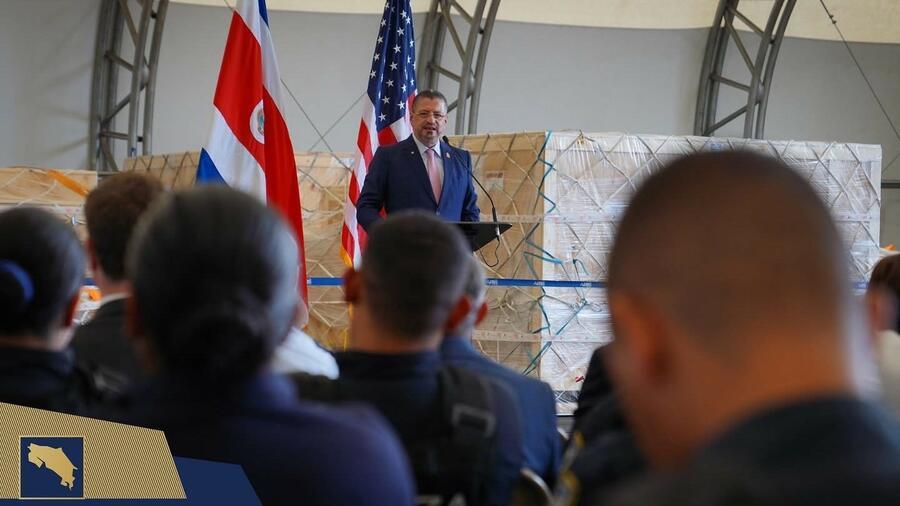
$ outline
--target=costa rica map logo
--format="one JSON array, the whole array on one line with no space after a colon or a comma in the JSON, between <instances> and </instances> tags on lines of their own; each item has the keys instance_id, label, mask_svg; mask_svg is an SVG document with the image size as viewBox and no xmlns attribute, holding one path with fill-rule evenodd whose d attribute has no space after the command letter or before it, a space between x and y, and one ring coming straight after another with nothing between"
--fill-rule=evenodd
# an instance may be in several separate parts
<instances>
[{"instance_id":1,"label":"costa rica map logo","mask_svg":"<svg viewBox=\"0 0 900 506\"><path fill-rule=\"evenodd\" d=\"M22 436L20 440L20 498L84 498L84 444L83 437L52 437Z\"/></svg>"}]
</instances>

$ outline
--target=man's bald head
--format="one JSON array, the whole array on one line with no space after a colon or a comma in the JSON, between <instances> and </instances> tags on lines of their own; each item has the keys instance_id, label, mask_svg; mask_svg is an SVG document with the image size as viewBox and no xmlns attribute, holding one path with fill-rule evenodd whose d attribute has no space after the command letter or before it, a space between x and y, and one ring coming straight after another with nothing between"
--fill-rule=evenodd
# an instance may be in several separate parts
<instances>
[{"instance_id":1,"label":"man's bald head","mask_svg":"<svg viewBox=\"0 0 900 506\"><path fill-rule=\"evenodd\" d=\"M839 327L842 322L846 280L844 251L836 229L823 202L801 176L776 159L744 151L695 154L684 157L650 177L636 193L621 221L609 262L608 283L610 294L623 293L648 301L696 337L715 345L733 346L727 338L736 333L744 334L751 330L808 321Z\"/></svg>"}]
</instances>

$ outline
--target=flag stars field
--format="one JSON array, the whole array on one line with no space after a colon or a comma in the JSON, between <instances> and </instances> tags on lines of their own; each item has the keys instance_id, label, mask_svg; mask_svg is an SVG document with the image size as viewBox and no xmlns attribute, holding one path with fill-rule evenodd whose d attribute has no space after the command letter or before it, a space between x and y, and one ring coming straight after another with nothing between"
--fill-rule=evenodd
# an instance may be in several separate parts
<instances>
[{"instance_id":1,"label":"flag stars field","mask_svg":"<svg viewBox=\"0 0 900 506\"><path fill-rule=\"evenodd\" d=\"M368 101L364 101L362 119L357 139L357 155L354 163L349 186L347 203L344 209L344 224L341 235L342 254L346 263L358 265L365 242L365 233L356 221L356 203L373 156L379 146L393 144L409 136L411 132L409 121L409 109L416 92L414 79L409 79L415 72L414 33L409 0L389 0L386 4L376 39L374 64L370 70L367 91ZM388 64L388 54L391 58Z\"/></svg>"}]
</instances>

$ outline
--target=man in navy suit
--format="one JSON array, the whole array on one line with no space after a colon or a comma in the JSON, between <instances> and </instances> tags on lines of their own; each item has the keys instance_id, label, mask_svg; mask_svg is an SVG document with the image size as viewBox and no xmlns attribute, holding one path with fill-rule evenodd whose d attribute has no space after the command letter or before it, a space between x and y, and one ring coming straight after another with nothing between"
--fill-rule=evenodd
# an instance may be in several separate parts
<instances>
[{"instance_id":1,"label":"man in navy suit","mask_svg":"<svg viewBox=\"0 0 900 506\"><path fill-rule=\"evenodd\" d=\"M417 94L412 106L411 122L413 133L410 137L393 145L380 147L374 155L360 195L357 202L357 221L367 231L381 218L382 207L388 214L407 209L420 209L432 212L449 221L479 221L480 213L472 181L470 153L441 141L447 122L447 100L439 91L425 90Z\"/></svg>"},{"instance_id":2,"label":"man in navy suit","mask_svg":"<svg viewBox=\"0 0 900 506\"><path fill-rule=\"evenodd\" d=\"M525 465L543 478L549 486L553 487L559 465L560 451L556 422L555 397L549 385L541 381L526 377L485 357L474 348L471 342L471 336L475 326L483 320L488 310L485 300L485 278L481 267L474 257L470 257L468 278L465 288L465 295L470 301L472 309L469 315L445 336L440 349L442 360L447 364L460 366L476 372L509 388L514 394L519 405L522 421Z\"/></svg>"}]
</instances>

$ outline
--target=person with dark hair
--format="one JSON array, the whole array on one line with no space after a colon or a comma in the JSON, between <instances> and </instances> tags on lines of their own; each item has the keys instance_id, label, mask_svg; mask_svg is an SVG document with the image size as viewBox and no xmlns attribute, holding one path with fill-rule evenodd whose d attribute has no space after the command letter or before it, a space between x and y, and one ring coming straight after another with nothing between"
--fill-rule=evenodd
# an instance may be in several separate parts
<instances>
[{"instance_id":1,"label":"person with dark hair","mask_svg":"<svg viewBox=\"0 0 900 506\"><path fill-rule=\"evenodd\" d=\"M469 152L452 146L442 139L447 122L447 100L439 91L423 90L417 94L412 104L410 115L412 134L406 139L392 145L379 147L371 161L357 204L357 221L368 232L382 217L382 208L388 215L406 209L420 209L436 214L449 221L463 221L476 222L481 219L473 184L471 156Z\"/></svg>"},{"instance_id":2,"label":"person with dark hair","mask_svg":"<svg viewBox=\"0 0 900 506\"><path fill-rule=\"evenodd\" d=\"M20 207L0 212L0 328L0 402L22 405L62 412L82 414L115 393L103 388L103 381L77 366L72 353L67 348L84 273L85 257L79 241L71 227L58 217L38 208Z\"/></svg>"},{"instance_id":3,"label":"person with dark hair","mask_svg":"<svg viewBox=\"0 0 900 506\"><path fill-rule=\"evenodd\" d=\"M635 438L653 473L596 504L619 505L774 504L783 505L861 504L900 505L900 428L877 406L861 397L852 352L864 347L865 333L847 272L848 255L826 206L802 176L774 158L745 151L694 154L677 160L648 178L635 194L620 223L609 258L607 288L614 338L603 354Z\"/></svg>"},{"instance_id":4,"label":"person with dark hair","mask_svg":"<svg viewBox=\"0 0 900 506\"><path fill-rule=\"evenodd\" d=\"M557 431L556 400L552 390L547 383L522 375L487 358L473 347L471 339L475 328L487 315L485 276L481 266L473 255L469 255L468 269L464 291L471 308L469 314L444 336L440 349L441 357L444 363L456 365L473 371L504 385L515 393L522 419L525 465L541 477L549 487L553 487L559 470L559 435Z\"/></svg>"},{"instance_id":5,"label":"person with dark hair","mask_svg":"<svg viewBox=\"0 0 900 506\"><path fill-rule=\"evenodd\" d=\"M523 461L519 411L512 393L503 386L464 369L442 365L438 349L445 331L467 316L470 308L463 291L470 254L461 232L429 213L410 211L393 215L372 229L359 271L351 269L345 275L345 298L353 307L349 332L349 351L336 354L341 376L332 382L297 376L301 396L329 402L359 400L371 403L387 418L401 438L413 467L421 504L507 505Z\"/></svg>"},{"instance_id":6,"label":"person with dark hair","mask_svg":"<svg viewBox=\"0 0 900 506\"><path fill-rule=\"evenodd\" d=\"M130 382L141 379L144 373L132 341L125 334L125 305L130 289L125 273L125 250L134 228L141 216L149 206L163 191L161 181L146 175L132 172L125 172L112 175L103 180L98 187L88 194L84 208L88 232L87 249L94 281L102 295L100 306L91 320L76 329L72 342L78 362L90 368L101 368L105 371L115 374Z\"/></svg>"},{"instance_id":7,"label":"person with dark hair","mask_svg":"<svg viewBox=\"0 0 900 506\"><path fill-rule=\"evenodd\" d=\"M366 504L412 504L415 495L404 453L392 432L375 412L361 407L331 408L300 401L290 380L267 371L269 360L293 323L298 300L298 253L296 243L280 217L251 196L224 186L211 185L180 192L161 200L141 221L129 247L127 270L133 287L129 320L157 374L145 385L135 390L123 403L118 420L163 430L174 455L240 464L263 504L351 505Z\"/></svg>"},{"instance_id":8,"label":"person with dark hair","mask_svg":"<svg viewBox=\"0 0 900 506\"><path fill-rule=\"evenodd\" d=\"M894 416L900 418L900 332L900 280L900 255L892 254L881 259L873 268L865 298L873 333L873 350L878 363L880 385L884 402Z\"/></svg>"}]
</instances>

